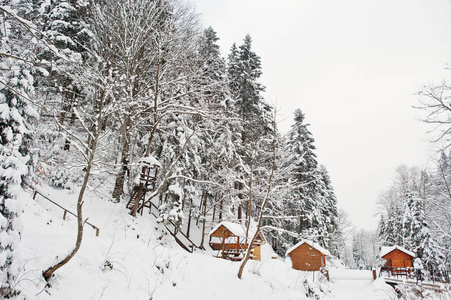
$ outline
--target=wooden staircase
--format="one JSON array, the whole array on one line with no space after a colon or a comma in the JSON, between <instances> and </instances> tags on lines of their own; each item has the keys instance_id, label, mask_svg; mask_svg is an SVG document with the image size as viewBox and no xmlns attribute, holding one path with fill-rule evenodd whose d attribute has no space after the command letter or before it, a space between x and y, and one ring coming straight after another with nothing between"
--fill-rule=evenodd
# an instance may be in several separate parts
<instances>
[{"instance_id":1,"label":"wooden staircase","mask_svg":"<svg viewBox=\"0 0 451 300\"><path fill-rule=\"evenodd\" d=\"M134 187L129 200L125 206L132 211L129 213L134 216L138 213L143 214L144 208L148 208L151 215L158 219L159 217L159 207L155 205L152 201L146 201L146 194L155 190L155 186L158 172L158 167L149 165L143 167L140 176L139 185ZM176 225L170 221L165 221L168 223L163 224L167 231L176 241L182 248L191 253L193 252L195 248L200 248L182 232L178 230ZM174 228L171 231L170 227Z\"/></svg>"},{"instance_id":2,"label":"wooden staircase","mask_svg":"<svg viewBox=\"0 0 451 300\"><path fill-rule=\"evenodd\" d=\"M172 222L168 220L167 219L167 223L163 225L168 233L172 236L173 236L176 242L185 250L191 253L193 253L194 249L199 248L192 240L181 231L177 230L177 226ZM149 208L149 213L157 219L159 218L159 209L153 202L149 201L147 205L144 207ZM142 216L142 214L143 208L140 211ZM127 205L129 206L130 204L130 200ZM145 200L144 198L143 201Z\"/></svg>"}]
</instances>

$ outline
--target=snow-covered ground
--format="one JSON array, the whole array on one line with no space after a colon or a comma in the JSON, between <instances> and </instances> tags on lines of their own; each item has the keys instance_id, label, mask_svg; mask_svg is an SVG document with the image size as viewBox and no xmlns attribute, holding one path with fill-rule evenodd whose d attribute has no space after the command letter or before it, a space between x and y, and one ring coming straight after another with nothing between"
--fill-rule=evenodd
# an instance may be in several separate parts
<instances>
[{"instance_id":1,"label":"snow-covered ground","mask_svg":"<svg viewBox=\"0 0 451 300\"><path fill-rule=\"evenodd\" d=\"M332 291L333 299L362 299L369 300L396 299L395 293L393 288L386 284L382 278L378 278L377 280L373 280L371 271L367 270L351 270L342 268L338 269L332 267L329 272L332 285Z\"/></svg>"},{"instance_id":2,"label":"snow-covered ground","mask_svg":"<svg viewBox=\"0 0 451 300\"><path fill-rule=\"evenodd\" d=\"M16 285L27 299L174 299L306 299L306 293L314 298L317 296L326 299L395 299L394 290L380 279L373 281L371 271L359 271L340 268L331 268L330 273L331 282L327 282L319 272L301 272L291 269L289 260L281 259L271 259L272 253L268 244L262 251L263 258L261 262L251 261L247 264L242 280L236 278L240 263L214 258L214 252L198 250L191 254L181 249L146 210L143 215L135 218L130 216L122 203L117 204L107 201L98 193L91 193L86 197L84 205L84 216L89 217L89 221L100 228L100 236L96 237L95 230L85 225L85 234L81 249L71 261L56 272L48 287L42 277L42 271L54 262L56 257L62 257L72 249L76 234L76 218L69 215L65 222L62 218L63 211L38 195L34 201L31 194L25 193L22 198L24 205L24 212L21 218L24 224L22 241L16 252L18 256L17 262L21 269ZM74 212L77 194L44 186L42 192Z\"/></svg>"}]
</instances>

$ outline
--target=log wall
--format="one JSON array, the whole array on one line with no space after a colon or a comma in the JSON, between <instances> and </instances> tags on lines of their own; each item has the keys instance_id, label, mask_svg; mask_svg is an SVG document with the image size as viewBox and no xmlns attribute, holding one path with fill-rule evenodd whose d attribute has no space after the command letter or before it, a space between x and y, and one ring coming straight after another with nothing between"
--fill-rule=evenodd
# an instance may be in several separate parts
<instances>
[{"instance_id":1,"label":"log wall","mask_svg":"<svg viewBox=\"0 0 451 300\"><path fill-rule=\"evenodd\" d=\"M412 262L413 258L409 255L397 249L395 249L395 250L385 255L385 256L382 258L387 260L387 266L389 267L396 268L400 268L413 267L413 263Z\"/></svg>"},{"instance_id":2,"label":"log wall","mask_svg":"<svg viewBox=\"0 0 451 300\"><path fill-rule=\"evenodd\" d=\"M320 268L325 266L325 257L317 250L312 247L306 243L304 243L290 253L289 255L292 261L292 268L297 270L310 271L316 271L320 270Z\"/></svg>"}]
</instances>

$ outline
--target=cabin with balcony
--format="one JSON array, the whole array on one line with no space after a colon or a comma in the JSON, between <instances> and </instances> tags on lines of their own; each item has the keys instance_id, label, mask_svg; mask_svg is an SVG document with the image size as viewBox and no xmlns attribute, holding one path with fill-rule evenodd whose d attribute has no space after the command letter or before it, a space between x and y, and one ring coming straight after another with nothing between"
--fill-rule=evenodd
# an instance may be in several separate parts
<instances>
[{"instance_id":1,"label":"cabin with balcony","mask_svg":"<svg viewBox=\"0 0 451 300\"><path fill-rule=\"evenodd\" d=\"M240 224L226 221L222 221L212 229L209 234L210 238L209 244L212 249L218 251L218 257L231 260L238 261L242 260L255 232L256 231L250 229L246 238L246 228ZM261 260L261 246L265 241L263 234L259 232L255 241L254 242L252 250L251 258L255 260Z\"/></svg>"}]
</instances>

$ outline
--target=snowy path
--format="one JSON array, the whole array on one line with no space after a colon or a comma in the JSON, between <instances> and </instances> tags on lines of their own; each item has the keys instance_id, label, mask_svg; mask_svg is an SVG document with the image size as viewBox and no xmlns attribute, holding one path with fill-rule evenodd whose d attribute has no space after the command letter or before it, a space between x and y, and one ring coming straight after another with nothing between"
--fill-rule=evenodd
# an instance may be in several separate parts
<instances>
[{"instance_id":1,"label":"snowy path","mask_svg":"<svg viewBox=\"0 0 451 300\"><path fill-rule=\"evenodd\" d=\"M371 271L365 270L332 269L330 271L330 278L332 282L332 294L330 298L338 300L345 299L358 299L373 300L392 299L394 290L380 278L375 281L373 280Z\"/></svg>"}]
</instances>

